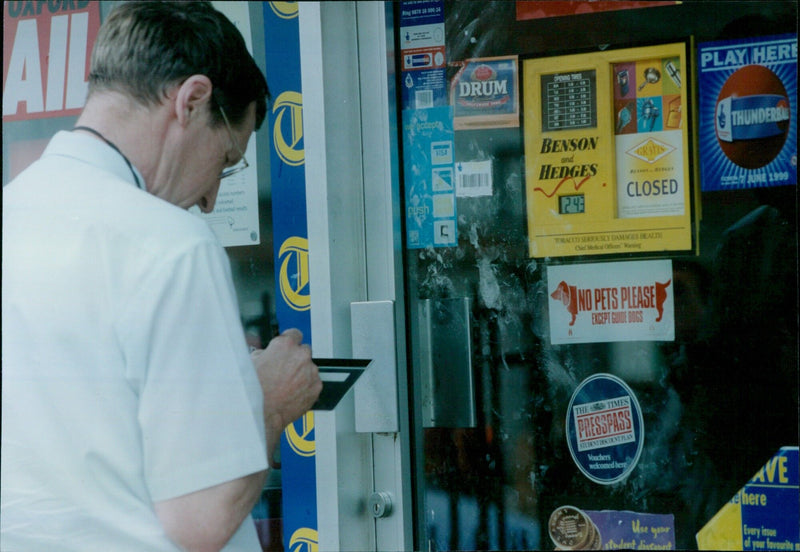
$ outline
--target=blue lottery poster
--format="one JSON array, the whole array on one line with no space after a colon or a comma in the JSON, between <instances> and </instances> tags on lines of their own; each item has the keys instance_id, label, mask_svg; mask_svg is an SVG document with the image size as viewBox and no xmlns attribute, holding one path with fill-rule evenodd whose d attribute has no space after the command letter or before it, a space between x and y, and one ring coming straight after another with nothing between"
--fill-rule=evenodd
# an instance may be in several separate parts
<instances>
[{"instance_id":1,"label":"blue lottery poster","mask_svg":"<svg viewBox=\"0 0 800 552\"><path fill-rule=\"evenodd\" d=\"M456 225L456 196L454 178L454 145L453 114L451 106L418 110L403 110L403 137L404 145L406 230L407 248L412 249L455 246L457 242Z\"/></svg>"},{"instance_id":2,"label":"blue lottery poster","mask_svg":"<svg viewBox=\"0 0 800 552\"><path fill-rule=\"evenodd\" d=\"M567 439L570 454L581 472L593 482L606 485L618 482L626 478L638 463L644 445L644 428L641 408L635 395L625 382L617 377L606 373L598 373L584 380L575 390L569 404L566 417Z\"/></svg>"},{"instance_id":3,"label":"blue lottery poster","mask_svg":"<svg viewBox=\"0 0 800 552\"><path fill-rule=\"evenodd\" d=\"M797 34L701 43L698 47L699 144L702 191L734 190L797 184Z\"/></svg>"}]
</instances>

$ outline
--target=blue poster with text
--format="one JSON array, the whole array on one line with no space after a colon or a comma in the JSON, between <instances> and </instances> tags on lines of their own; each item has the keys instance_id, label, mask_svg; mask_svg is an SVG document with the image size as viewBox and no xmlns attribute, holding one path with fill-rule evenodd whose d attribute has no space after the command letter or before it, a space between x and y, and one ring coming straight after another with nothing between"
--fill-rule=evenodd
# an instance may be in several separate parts
<instances>
[{"instance_id":1,"label":"blue poster with text","mask_svg":"<svg viewBox=\"0 0 800 552\"><path fill-rule=\"evenodd\" d=\"M701 43L698 48L699 130L699 147L702 190L711 191L744 189L797 184L797 34L775 36Z\"/></svg>"}]
</instances>

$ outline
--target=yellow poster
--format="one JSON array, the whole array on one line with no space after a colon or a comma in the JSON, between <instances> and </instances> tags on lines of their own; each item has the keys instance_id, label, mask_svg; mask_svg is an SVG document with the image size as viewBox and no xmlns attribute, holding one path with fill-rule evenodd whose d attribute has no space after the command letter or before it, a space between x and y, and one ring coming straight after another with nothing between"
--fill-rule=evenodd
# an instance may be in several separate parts
<instances>
[{"instance_id":1,"label":"yellow poster","mask_svg":"<svg viewBox=\"0 0 800 552\"><path fill-rule=\"evenodd\" d=\"M550 257L688 251L693 249L692 179L690 158L688 85L685 42L673 44L523 60L524 126L529 253L533 257Z\"/></svg>"}]
</instances>

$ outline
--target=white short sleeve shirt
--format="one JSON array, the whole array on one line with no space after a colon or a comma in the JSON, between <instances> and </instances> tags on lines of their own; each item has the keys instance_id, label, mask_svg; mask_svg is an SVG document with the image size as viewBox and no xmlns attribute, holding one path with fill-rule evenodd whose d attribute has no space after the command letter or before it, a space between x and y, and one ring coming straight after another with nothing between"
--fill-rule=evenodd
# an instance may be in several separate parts
<instances>
[{"instance_id":1,"label":"white short sleeve shirt","mask_svg":"<svg viewBox=\"0 0 800 552\"><path fill-rule=\"evenodd\" d=\"M244 339L227 256L204 221L137 188L131 170L117 153L93 137L64 131L54 137L41 159L3 189L2 354L2 512L0 550L174 550L154 513L153 502L179 496L267 469L261 392ZM225 550L260 550L252 520L247 519Z\"/></svg>"}]
</instances>

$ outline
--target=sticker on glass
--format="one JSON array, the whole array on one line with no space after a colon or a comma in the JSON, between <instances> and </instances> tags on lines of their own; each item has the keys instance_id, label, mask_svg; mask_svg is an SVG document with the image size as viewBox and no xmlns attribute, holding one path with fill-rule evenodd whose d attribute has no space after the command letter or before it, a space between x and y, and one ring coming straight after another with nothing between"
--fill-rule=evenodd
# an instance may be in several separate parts
<instances>
[{"instance_id":1,"label":"sticker on glass","mask_svg":"<svg viewBox=\"0 0 800 552\"><path fill-rule=\"evenodd\" d=\"M620 379L610 374L601 373L591 376L582 382L574 392L569 404L566 422L568 447L573 460L584 475L595 483L604 484L613 484L626 478L638 463L644 443L644 428L641 409L633 391Z\"/></svg>"},{"instance_id":2,"label":"sticker on glass","mask_svg":"<svg viewBox=\"0 0 800 552\"><path fill-rule=\"evenodd\" d=\"M599 530L590 517L583 511L573 506L562 506L554 511L551 515L548 524L548 533L557 550L598 550L602 541Z\"/></svg>"},{"instance_id":3,"label":"sticker on glass","mask_svg":"<svg viewBox=\"0 0 800 552\"><path fill-rule=\"evenodd\" d=\"M456 195L459 197L471 197L492 196L492 160L486 160L480 161L460 162L456 163Z\"/></svg>"}]
</instances>

